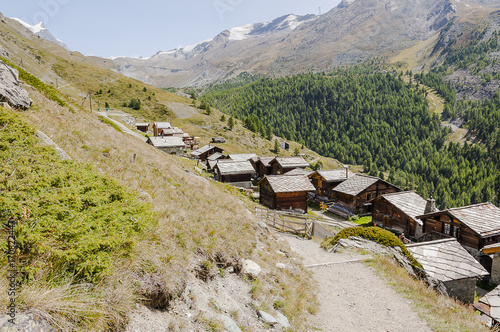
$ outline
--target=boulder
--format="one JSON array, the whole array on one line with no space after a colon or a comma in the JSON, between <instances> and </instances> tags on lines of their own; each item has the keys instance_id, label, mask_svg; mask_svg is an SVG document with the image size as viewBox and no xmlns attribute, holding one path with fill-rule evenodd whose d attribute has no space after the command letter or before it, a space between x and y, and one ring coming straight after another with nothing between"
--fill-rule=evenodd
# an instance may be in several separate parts
<instances>
[{"instance_id":1,"label":"boulder","mask_svg":"<svg viewBox=\"0 0 500 332\"><path fill-rule=\"evenodd\" d=\"M280 325L285 329L290 327L291 326L289 322L288 318L279 312L277 312L275 316L276 319L279 325Z\"/></svg>"},{"instance_id":2,"label":"boulder","mask_svg":"<svg viewBox=\"0 0 500 332\"><path fill-rule=\"evenodd\" d=\"M17 313L15 319L15 324L11 324L8 320L13 319L9 316L0 316L0 332L21 331L31 332L46 331L57 331L49 323L38 317L32 314L21 314Z\"/></svg>"},{"instance_id":3,"label":"boulder","mask_svg":"<svg viewBox=\"0 0 500 332\"><path fill-rule=\"evenodd\" d=\"M274 325L278 324L278 321L271 315L261 310L259 310L258 313L258 315L263 322L270 325Z\"/></svg>"},{"instance_id":4,"label":"boulder","mask_svg":"<svg viewBox=\"0 0 500 332\"><path fill-rule=\"evenodd\" d=\"M258 277L260 275L261 271L261 267L256 263L250 260L245 260L245 258L242 262L242 267L241 271L243 274L248 276L254 279Z\"/></svg>"},{"instance_id":5,"label":"boulder","mask_svg":"<svg viewBox=\"0 0 500 332\"><path fill-rule=\"evenodd\" d=\"M236 323L235 321L230 318L224 315L220 314L219 317L219 319L223 322L225 330L229 332L241 332L241 330Z\"/></svg>"},{"instance_id":6,"label":"boulder","mask_svg":"<svg viewBox=\"0 0 500 332\"><path fill-rule=\"evenodd\" d=\"M17 70L9 66L0 60L0 102L7 102L10 106L14 108L27 109L32 105L33 101L29 97L28 93L21 84L19 80L19 74Z\"/></svg>"}]
</instances>

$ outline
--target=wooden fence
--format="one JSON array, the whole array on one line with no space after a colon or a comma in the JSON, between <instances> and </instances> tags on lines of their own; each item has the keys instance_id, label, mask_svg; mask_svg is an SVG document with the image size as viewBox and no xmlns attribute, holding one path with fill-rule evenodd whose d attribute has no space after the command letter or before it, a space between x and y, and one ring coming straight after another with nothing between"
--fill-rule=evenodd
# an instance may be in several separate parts
<instances>
[{"instance_id":1,"label":"wooden fence","mask_svg":"<svg viewBox=\"0 0 500 332\"><path fill-rule=\"evenodd\" d=\"M288 212L278 211L260 208L256 208L255 213L258 218L269 226L283 232L286 232L310 238L315 237L322 239L329 237L333 237L335 234L330 230L322 225L332 226L340 230L351 226L348 224L339 222L319 217L303 214L296 214Z\"/></svg>"}]
</instances>

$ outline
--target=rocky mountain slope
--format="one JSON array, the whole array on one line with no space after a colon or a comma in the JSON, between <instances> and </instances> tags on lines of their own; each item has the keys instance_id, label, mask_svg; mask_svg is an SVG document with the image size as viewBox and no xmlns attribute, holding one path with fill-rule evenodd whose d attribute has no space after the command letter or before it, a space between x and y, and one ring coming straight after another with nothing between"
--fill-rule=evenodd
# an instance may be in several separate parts
<instances>
[{"instance_id":1,"label":"rocky mountain slope","mask_svg":"<svg viewBox=\"0 0 500 332\"><path fill-rule=\"evenodd\" d=\"M299 72L325 70L344 65L354 64L375 57L394 57L402 51L434 36L452 19L475 12L479 13L492 12L487 6L494 6L495 2L490 1L422 0L346 0L324 15L299 17L292 15L282 17L272 22L251 25L224 31L210 41L206 41L192 47L164 52L160 52L148 59L118 58L114 60L115 69L126 75L160 87L170 87L198 86L235 75L245 71L255 74L264 74L281 76ZM106 60L95 59L101 63Z\"/></svg>"}]
</instances>

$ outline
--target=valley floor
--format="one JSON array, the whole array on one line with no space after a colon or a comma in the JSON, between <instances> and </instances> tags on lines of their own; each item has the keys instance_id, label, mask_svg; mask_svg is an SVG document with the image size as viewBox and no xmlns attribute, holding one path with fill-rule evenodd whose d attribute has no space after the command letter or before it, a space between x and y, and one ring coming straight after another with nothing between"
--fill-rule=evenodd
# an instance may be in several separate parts
<instances>
[{"instance_id":1,"label":"valley floor","mask_svg":"<svg viewBox=\"0 0 500 332\"><path fill-rule=\"evenodd\" d=\"M320 303L320 308L317 314L312 318L311 323L321 331L399 331L432 331L422 319L411 308L410 302L398 294L368 267L360 261L348 263L344 262L359 259L363 260L369 258L369 256L346 252L342 253L329 253L321 248L317 242L305 240L294 236L281 234L289 243L292 249L302 257L306 266L318 264L333 263L326 266L310 267L318 284L321 292L318 296Z\"/></svg>"}]
</instances>

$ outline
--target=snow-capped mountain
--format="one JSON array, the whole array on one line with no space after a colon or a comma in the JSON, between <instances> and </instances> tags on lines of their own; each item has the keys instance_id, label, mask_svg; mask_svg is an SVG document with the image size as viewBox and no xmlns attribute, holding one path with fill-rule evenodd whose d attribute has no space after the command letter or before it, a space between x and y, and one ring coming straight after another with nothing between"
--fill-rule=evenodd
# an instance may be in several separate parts
<instances>
[{"instance_id":1,"label":"snow-capped mountain","mask_svg":"<svg viewBox=\"0 0 500 332\"><path fill-rule=\"evenodd\" d=\"M493 3L498 7L498 1L488 0L344 0L336 7L321 16L311 15L303 16L287 15L266 23L251 24L226 30L212 39L191 46L158 53L148 59L118 58L113 61L116 70L126 75L160 87L171 87L200 86L244 72L267 75L278 76L314 71L327 71L339 66L351 65L375 57L394 57L407 49L437 36L442 28L455 19L473 11L484 12L483 4ZM101 61L107 64L108 58Z\"/></svg>"},{"instance_id":2,"label":"snow-capped mountain","mask_svg":"<svg viewBox=\"0 0 500 332\"><path fill-rule=\"evenodd\" d=\"M35 25L31 25L18 18L10 18L15 21L16 21L28 29L33 33L41 38L42 38L55 43L66 49L70 50L69 49L65 43L54 36L52 34L45 26L43 22L39 22L39 23Z\"/></svg>"}]
</instances>

